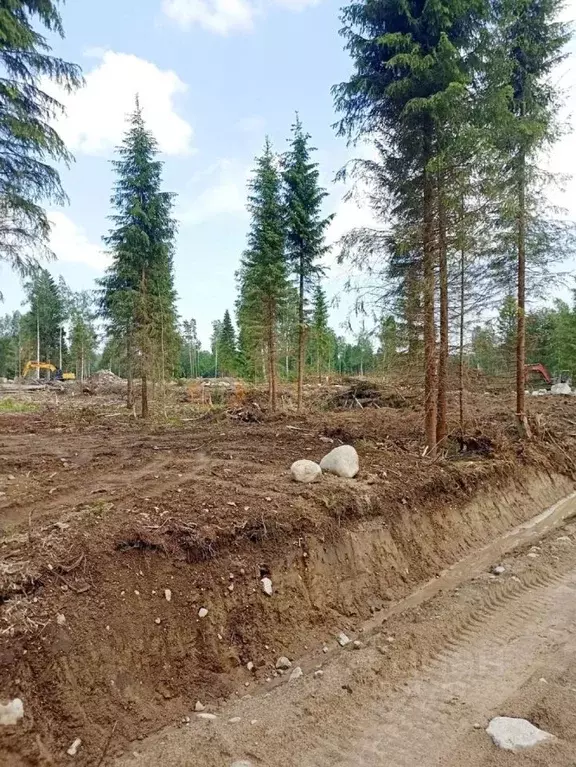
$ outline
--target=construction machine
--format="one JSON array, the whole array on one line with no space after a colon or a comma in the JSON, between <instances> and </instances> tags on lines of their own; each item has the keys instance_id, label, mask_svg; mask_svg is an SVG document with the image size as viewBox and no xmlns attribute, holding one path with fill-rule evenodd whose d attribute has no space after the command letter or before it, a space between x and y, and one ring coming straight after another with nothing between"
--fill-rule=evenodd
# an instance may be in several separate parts
<instances>
[{"instance_id":1,"label":"construction machine","mask_svg":"<svg viewBox=\"0 0 576 767\"><path fill-rule=\"evenodd\" d=\"M558 383L566 383L571 386L571 372L567 370L564 370L557 372L552 376L546 367L541 363L537 363L533 364L525 364L525 379L527 383L530 374L535 374L541 376L544 381L549 387Z\"/></svg>"},{"instance_id":2,"label":"construction machine","mask_svg":"<svg viewBox=\"0 0 576 767\"><path fill-rule=\"evenodd\" d=\"M28 361L24 368L22 376L25 378L31 370L47 370L54 374L54 380L58 381L75 380L76 378L75 373L64 372L51 363L47 362Z\"/></svg>"}]
</instances>

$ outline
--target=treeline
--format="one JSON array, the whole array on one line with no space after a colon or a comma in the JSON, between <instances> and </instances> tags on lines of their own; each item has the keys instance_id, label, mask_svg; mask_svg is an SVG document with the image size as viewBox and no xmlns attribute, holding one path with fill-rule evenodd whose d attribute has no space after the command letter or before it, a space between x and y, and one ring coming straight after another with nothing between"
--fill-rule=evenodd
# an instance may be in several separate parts
<instances>
[{"instance_id":1,"label":"treeline","mask_svg":"<svg viewBox=\"0 0 576 767\"><path fill-rule=\"evenodd\" d=\"M572 306L563 301L556 300L553 307L546 307L526 313L526 361L531 364L543 364L552 376L566 373L576 382L576 300ZM513 297L507 297L501 307L497 318L475 327L472 333L470 349L470 365L490 375L506 375L514 371L516 347L516 318L515 301Z\"/></svg>"},{"instance_id":2,"label":"treeline","mask_svg":"<svg viewBox=\"0 0 576 767\"><path fill-rule=\"evenodd\" d=\"M79 380L86 378L94 369L99 357L94 296L92 291L71 291L62 278L57 283L46 269L34 268L24 286L28 307L24 312L15 311L0 318L0 377L16 378L21 375L27 361L47 362L62 370L74 372ZM35 374L39 377L48 374L38 370Z\"/></svg>"}]
</instances>

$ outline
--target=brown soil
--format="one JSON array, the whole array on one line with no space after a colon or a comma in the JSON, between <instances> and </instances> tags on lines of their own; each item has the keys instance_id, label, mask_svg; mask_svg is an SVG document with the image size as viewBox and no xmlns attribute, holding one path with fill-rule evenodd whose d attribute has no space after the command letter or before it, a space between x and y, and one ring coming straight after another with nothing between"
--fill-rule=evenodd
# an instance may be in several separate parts
<instances>
[{"instance_id":1,"label":"brown soil","mask_svg":"<svg viewBox=\"0 0 576 767\"><path fill-rule=\"evenodd\" d=\"M193 407L182 404L170 411L171 425L141 425L124 412L119 402L99 402L98 396L45 406L37 413L0 416L0 600L0 702L19 695L25 702L25 722L0 734L0 763L28 766L65 763L64 751L77 736L84 741L75 763L96 764L106 749L108 758L126 748L131 741L185 715L198 699L215 703L271 674L275 658L321 644L334 629L350 630L442 569L564 495L573 487L576 404L571 397L537 401L542 416L533 421L539 438L529 445L517 442L510 402L489 394L473 395L470 432L453 439L437 462L422 456L421 412L413 403L342 412L317 412L300 418L284 413L269 416L254 398L228 411L199 416ZM341 441L357 446L363 471L355 482L326 476L318 485L304 486L290 482L288 467L297 458L318 459ZM276 591L271 599L261 591L260 577L271 576ZM209 609L207 618L197 618L200 606ZM256 664L256 673L245 670L248 660ZM253 419L237 417L249 408Z\"/></svg>"}]
</instances>

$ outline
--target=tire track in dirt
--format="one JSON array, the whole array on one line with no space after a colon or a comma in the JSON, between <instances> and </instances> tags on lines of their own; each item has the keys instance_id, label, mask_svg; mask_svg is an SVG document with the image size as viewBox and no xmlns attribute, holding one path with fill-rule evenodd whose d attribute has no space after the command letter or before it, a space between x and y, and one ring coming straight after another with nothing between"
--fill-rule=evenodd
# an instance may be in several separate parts
<instances>
[{"instance_id":1,"label":"tire track in dirt","mask_svg":"<svg viewBox=\"0 0 576 767\"><path fill-rule=\"evenodd\" d=\"M576 620L576 571L572 570L567 575L527 577L524 583L505 588L488 598L480 616L469 619L447 642L446 648L413 679L396 699L384 701L376 695L354 713L357 722L339 718L330 723L321 737L313 738L311 751L288 763L312 767L412 767L442 765L456 743L475 721L483 721L488 711L501 703L531 675L533 664L548 642L544 632L561 633L576 647L571 628ZM465 716L458 716L457 711L462 705Z\"/></svg>"}]
</instances>

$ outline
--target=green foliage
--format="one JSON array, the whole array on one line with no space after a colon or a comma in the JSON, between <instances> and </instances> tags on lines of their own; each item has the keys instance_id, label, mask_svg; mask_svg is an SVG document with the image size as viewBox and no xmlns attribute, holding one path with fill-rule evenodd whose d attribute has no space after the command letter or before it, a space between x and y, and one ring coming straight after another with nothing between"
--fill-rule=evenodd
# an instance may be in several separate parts
<instances>
[{"instance_id":1,"label":"green foliage","mask_svg":"<svg viewBox=\"0 0 576 767\"><path fill-rule=\"evenodd\" d=\"M327 369L331 338L328 323L328 306L325 292L320 284L317 284L314 295L314 303L312 323L312 345L316 371L320 379Z\"/></svg>"},{"instance_id":2,"label":"green foliage","mask_svg":"<svg viewBox=\"0 0 576 767\"><path fill-rule=\"evenodd\" d=\"M63 356L67 353L65 332L60 330L66 318L65 300L60 288L46 269L36 268L31 277L24 287L30 307L29 311L22 317L23 346L29 359L36 361L49 362L58 366L60 350L60 340L62 335Z\"/></svg>"},{"instance_id":3,"label":"green foliage","mask_svg":"<svg viewBox=\"0 0 576 767\"><path fill-rule=\"evenodd\" d=\"M0 398L0 413L14 413L33 412L38 410L38 404L20 401L10 397L6 397L4 398Z\"/></svg>"},{"instance_id":4,"label":"green foliage","mask_svg":"<svg viewBox=\"0 0 576 767\"><path fill-rule=\"evenodd\" d=\"M176 324L175 296L173 272L173 250L176 225L172 217L173 194L162 191L162 162L158 160L157 142L145 125L138 101L135 110L129 120L129 127L122 144L117 151L119 159L113 161L117 179L111 201L114 211L111 220L114 225L104 240L111 253L112 263L101 282L101 312L106 322L108 334L118 341L123 340L127 345L127 361L129 365L138 360L142 375L160 378L174 370L179 346Z\"/></svg>"},{"instance_id":5,"label":"green foliage","mask_svg":"<svg viewBox=\"0 0 576 767\"><path fill-rule=\"evenodd\" d=\"M223 318L218 337L219 359L219 363L221 375L226 376L234 376L237 370L237 359L236 336L233 324L228 310L226 310Z\"/></svg>"},{"instance_id":6,"label":"green foliage","mask_svg":"<svg viewBox=\"0 0 576 767\"><path fill-rule=\"evenodd\" d=\"M49 162L68 164L71 158L59 136L52 126L54 118L63 113L62 105L43 90L44 82L50 79L68 91L79 86L82 81L79 68L51 55L51 49L45 36L34 28L40 24L47 32L63 37L63 29L56 2L52 0L11 0L0 5L0 60L2 71L0 82L0 212L2 220L0 231L0 258L22 274L28 274L40 255L51 256L48 246L50 226L41 202L46 201L61 204L66 200L58 172Z\"/></svg>"}]
</instances>

